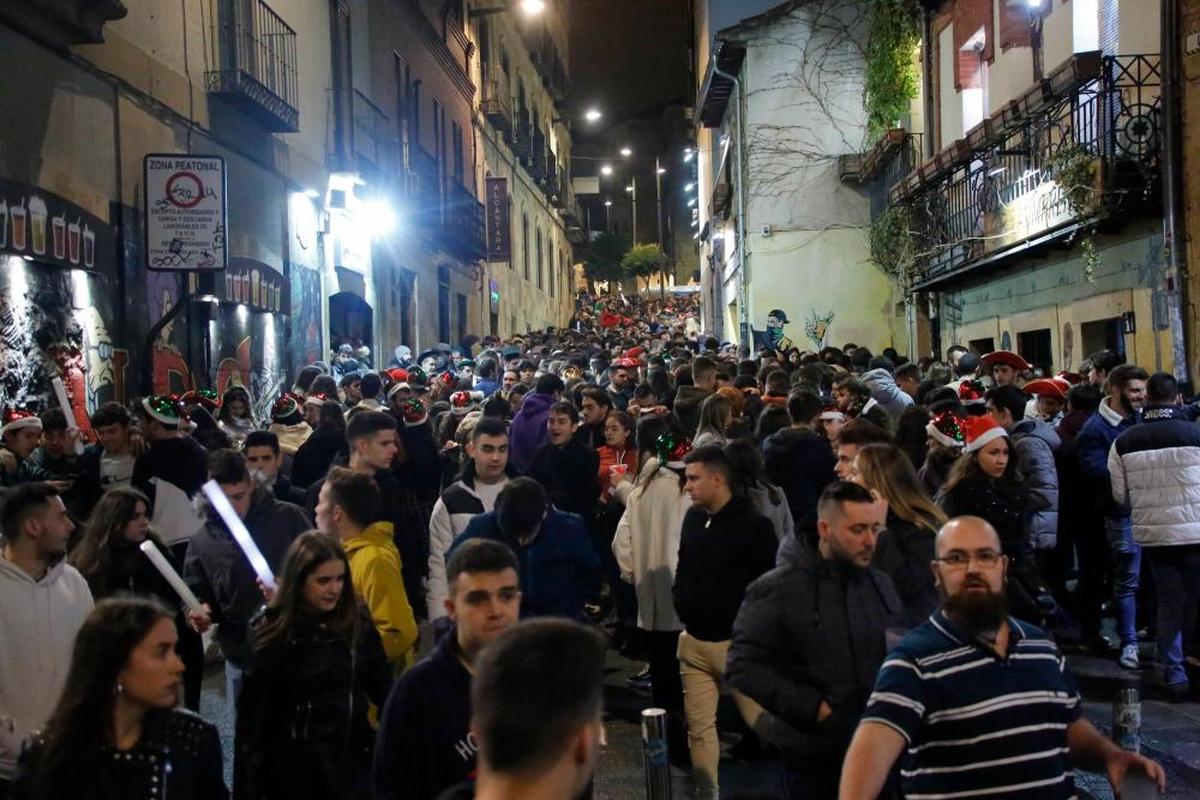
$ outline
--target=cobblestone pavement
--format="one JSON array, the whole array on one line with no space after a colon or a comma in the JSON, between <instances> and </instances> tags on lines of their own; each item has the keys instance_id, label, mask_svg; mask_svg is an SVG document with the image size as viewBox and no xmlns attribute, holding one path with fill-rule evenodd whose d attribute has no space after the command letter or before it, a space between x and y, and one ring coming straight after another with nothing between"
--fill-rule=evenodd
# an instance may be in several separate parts
<instances>
[{"instance_id":1,"label":"cobblestone pavement","mask_svg":"<svg viewBox=\"0 0 1200 800\"><path fill-rule=\"evenodd\" d=\"M641 666L610 652L607 671L606 724L607 745L603 748L595 781L595 800L632 800L645 797L645 782L641 748L640 711L650 705L649 693L628 688L625 680ZM1169 786L1166 798L1200 798L1200 703L1172 704L1153 698L1152 678L1148 670L1135 675L1147 684L1142 733L1144 752L1161 761L1168 772ZM766 756L748 761L730 757L722 759L720 776L723 799L729 800L753 800L782 797L776 763ZM1111 698L1117 684L1130 679L1130 675L1108 660L1072 657L1071 666L1078 675L1085 697L1085 715L1107 733L1111 723ZM201 711L205 717L216 722L222 733L227 779L232 771L232 720L225 703L223 671L219 665L211 668L206 678ZM1105 778L1099 774L1078 772L1076 781L1082 795L1102 800L1114 798ZM674 798L689 797L685 770L672 767ZM723 731L736 727L736 713L731 704L722 707ZM722 733L724 750L738 740L737 733Z\"/></svg>"}]
</instances>

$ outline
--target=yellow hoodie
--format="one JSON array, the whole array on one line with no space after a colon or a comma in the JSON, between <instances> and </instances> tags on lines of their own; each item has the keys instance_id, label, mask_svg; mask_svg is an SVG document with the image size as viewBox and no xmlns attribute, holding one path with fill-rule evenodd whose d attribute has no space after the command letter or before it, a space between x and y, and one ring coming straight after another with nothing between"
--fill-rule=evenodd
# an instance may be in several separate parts
<instances>
[{"instance_id":1,"label":"yellow hoodie","mask_svg":"<svg viewBox=\"0 0 1200 800\"><path fill-rule=\"evenodd\" d=\"M356 592L366 604L381 638L388 660L399 673L412 663L418 632L413 612L409 603L401 575L401 557L394 543L392 523L378 522L367 527L361 534L343 542L349 560L352 583Z\"/></svg>"}]
</instances>

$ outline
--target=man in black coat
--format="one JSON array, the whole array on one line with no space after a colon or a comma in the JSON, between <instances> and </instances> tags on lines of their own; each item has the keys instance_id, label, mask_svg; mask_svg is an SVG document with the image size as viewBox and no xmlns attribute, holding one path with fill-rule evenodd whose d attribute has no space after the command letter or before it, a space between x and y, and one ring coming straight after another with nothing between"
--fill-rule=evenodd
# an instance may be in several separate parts
<instances>
[{"instance_id":1,"label":"man in black coat","mask_svg":"<svg viewBox=\"0 0 1200 800\"><path fill-rule=\"evenodd\" d=\"M685 460L686 489L694 504L685 515L681 530L678 561L672 592L676 612L685 627L679 638L678 651L694 783L701 797L719 797L718 768L720 752L716 724L716 713L734 621L748 585L773 566L778 542L772 522L757 513L749 499L732 494L732 466L720 445L710 445L695 449ZM758 715L758 706L735 693L734 697L746 718Z\"/></svg>"},{"instance_id":2,"label":"man in black coat","mask_svg":"<svg viewBox=\"0 0 1200 800\"><path fill-rule=\"evenodd\" d=\"M763 706L764 713L756 720L747 720L765 740L781 748L788 797L837 798L842 760L873 687L875 676L887 652L885 631L898 620L902 606L888 575L869 567L878 535L884 527L886 507L861 486L841 481L831 484L821 496L818 508L819 549L800 548L796 560L769 572L750 586L733 626L733 640L728 657L726 678L731 686Z\"/></svg>"},{"instance_id":3,"label":"man in black coat","mask_svg":"<svg viewBox=\"0 0 1200 800\"><path fill-rule=\"evenodd\" d=\"M210 510L208 524L189 543L182 576L205 607L205 612L190 611L188 616L195 628L202 633L213 623L218 623L217 637L226 658L226 698L235 701L242 686L244 670L250 661L251 653L248 634L250 621L264 603L255 570L215 510ZM268 489L256 485L252 480L244 457L235 450L214 450L209 459L209 472L225 494L274 574L279 575L289 546L295 538L312 527L311 521L298 506L276 500Z\"/></svg>"},{"instance_id":4,"label":"man in black coat","mask_svg":"<svg viewBox=\"0 0 1200 800\"><path fill-rule=\"evenodd\" d=\"M808 530L815 520L817 501L825 487L834 480L835 457L829 440L817 431L816 423L824 404L819 396L809 390L798 390L791 393L787 403L791 426L774 433L763 442L763 454L768 478L782 489L786 496L797 530Z\"/></svg>"},{"instance_id":5,"label":"man in black coat","mask_svg":"<svg viewBox=\"0 0 1200 800\"><path fill-rule=\"evenodd\" d=\"M443 637L431 654L399 678L380 714L380 727L376 741L372 783L376 800L433 800L448 788L468 779L475 772L478 743L470 731L471 709L471 665L480 649L518 622L521 599L516 556L505 544L477 538L463 543L450 558L447 565L448 596L444 606L455 626Z\"/></svg>"},{"instance_id":6,"label":"man in black coat","mask_svg":"<svg viewBox=\"0 0 1200 800\"><path fill-rule=\"evenodd\" d=\"M590 530L594 523L599 496L598 474L599 460L596 451L575 438L578 424L578 413L573 404L567 401L558 401L550 408L547 420L549 441L535 453L526 475L542 484L553 506L558 510L580 515Z\"/></svg>"}]
</instances>

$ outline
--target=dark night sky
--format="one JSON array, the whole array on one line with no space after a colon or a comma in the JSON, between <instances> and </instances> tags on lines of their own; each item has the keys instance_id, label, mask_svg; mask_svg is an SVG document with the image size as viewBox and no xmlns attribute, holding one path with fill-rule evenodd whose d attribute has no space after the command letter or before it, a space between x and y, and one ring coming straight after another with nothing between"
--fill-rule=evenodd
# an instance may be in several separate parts
<instances>
[{"instance_id":1,"label":"dark night sky","mask_svg":"<svg viewBox=\"0 0 1200 800\"><path fill-rule=\"evenodd\" d=\"M689 48L691 33L689 0L567 0L570 29L570 70L572 82L572 112L579 113L593 103L605 113L597 131L668 102L690 104ZM586 125L575 125L576 138L587 138Z\"/></svg>"}]
</instances>

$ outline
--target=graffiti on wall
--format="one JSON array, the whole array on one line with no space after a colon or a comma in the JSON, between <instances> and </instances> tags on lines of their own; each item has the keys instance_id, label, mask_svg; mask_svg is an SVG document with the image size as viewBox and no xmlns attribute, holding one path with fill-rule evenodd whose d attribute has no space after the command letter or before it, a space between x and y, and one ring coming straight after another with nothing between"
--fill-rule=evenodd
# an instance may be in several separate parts
<instances>
[{"instance_id":1,"label":"graffiti on wall","mask_svg":"<svg viewBox=\"0 0 1200 800\"><path fill-rule=\"evenodd\" d=\"M795 344L785 335L784 328L790 322L785 312L781 309L773 309L767 314L765 330L751 329L756 348L763 348L780 352L791 349Z\"/></svg>"},{"instance_id":2,"label":"graffiti on wall","mask_svg":"<svg viewBox=\"0 0 1200 800\"><path fill-rule=\"evenodd\" d=\"M805 334L816 349L822 349L828 345L828 337L832 323L836 316L835 312L831 309L822 314L813 309L808 316L805 323Z\"/></svg>"},{"instance_id":3,"label":"graffiti on wall","mask_svg":"<svg viewBox=\"0 0 1200 800\"><path fill-rule=\"evenodd\" d=\"M12 257L0 259L0 403L43 411L53 400L51 381L55 376L64 379L72 415L81 429L89 431L89 414L105 402L125 400L125 372L129 353L114 347L108 331L113 309L109 279L77 270L64 270Z\"/></svg>"},{"instance_id":4,"label":"graffiti on wall","mask_svg":"<svg viewBox=\"0 0 1200 800\"><path fill-rule=\"evenodd\" d=\"M291 330L290 367L293 375L298 373L300 369L321 359L323 354L321 317L322 311L321 278L319 271L293 265L290 285L291 297Z\"/></svg>"}]
</instances>

